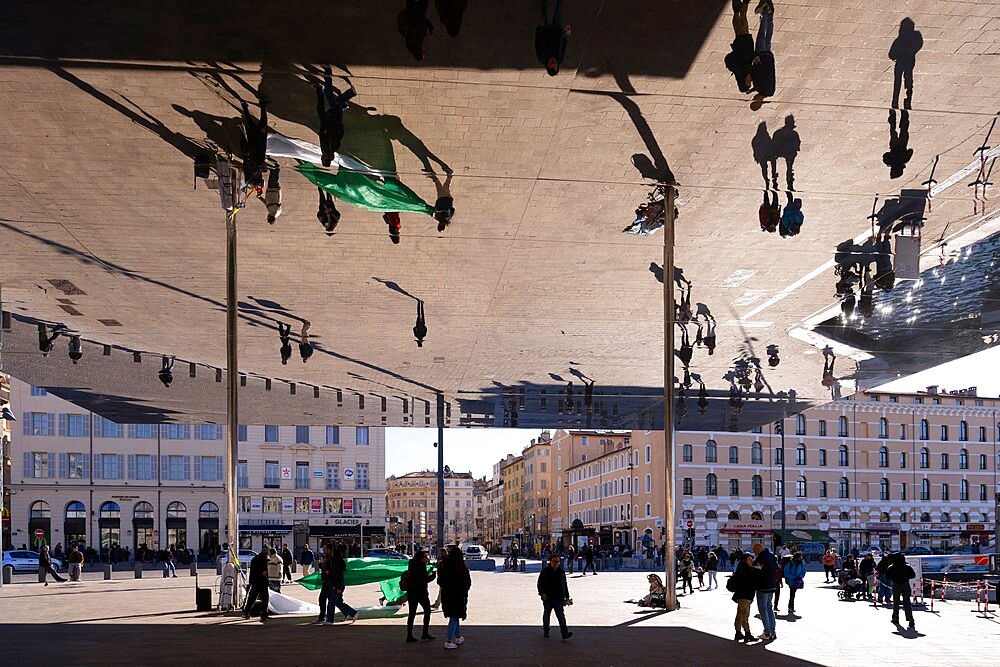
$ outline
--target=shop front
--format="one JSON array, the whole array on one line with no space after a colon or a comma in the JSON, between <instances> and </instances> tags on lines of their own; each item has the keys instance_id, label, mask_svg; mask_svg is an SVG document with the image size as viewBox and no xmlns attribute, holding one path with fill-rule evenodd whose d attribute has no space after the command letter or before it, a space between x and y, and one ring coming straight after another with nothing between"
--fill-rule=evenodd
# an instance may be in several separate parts
<instances>
[{"instance_id":1,"label":"shop front","mask_svg":"<svg viewBox=\"0 0 1000 667\"><path fill-rule=\"evenodd\" d=\"M317 551L321 549L323 543L330 541L336 542L348 548L348 555L357 555L361 548L366 550L386 545L386 530L384 525L374 525L370 519L350 518L311 519L309 527L309 542L312 549Z\"/></svg>"},{"instance_id":2,"label":"shop front","mask_svg":"<svg viewBox=\"0 0 1000 667\"><path fill-rule=\"evenodd\" d=\"M992 537L992 532L986 524L971 524L965 524L959 536L960 540L963 545L969 544L973 545L978 544L986 545Z\"/></svg>"},{"instance_id":3,"label":"shop front","mask_svg":"<svg viewBox=\"0 0 1000 667\"><path fill-rule=\"evenodd\" d=\"M884 553L900 550L903 546L900 541L901 525L897 523L883 522L869 522L867 525L867 544L879 546Z\"/></svg>"},{"instance_id":4,"label":"shop front","mask_svg":"<svg viewBox=\"0 0 1000 667\"><path fill-rule=\"evenodd\" d=\"M293 526L269 520L256 519L245 519L241 518L239 526L239 549L250 549L258 552L263 548L281 544L287 542L290 535L293 531Z\"/></svg>"},{"instance_id":5,"label":"shop front","mask_svg":"<svg viewBox=\"0 0 1000 667\"><path fill-rule=\"evenodd\" d=\"M952 548L958 545L962 532L958 527L944 526L937 524L933 526L919 524L911 529L909 543L911 545L923 546L946 554Z\"/></svg>"},{"instance_id":6,"label":"shop front","mask_svg":"<svg viewBox=\"0 0 1000 667\"><path fill-rule=\"evenodd\" d=\"M725 536L727 550L731 551L736 548L745 550L750 548L754 542L761 542L766 544L772 536L772 531L770 525L763 521L730 521L723 524L719 531L720 536Z\"/></svg>"}]
</instances>

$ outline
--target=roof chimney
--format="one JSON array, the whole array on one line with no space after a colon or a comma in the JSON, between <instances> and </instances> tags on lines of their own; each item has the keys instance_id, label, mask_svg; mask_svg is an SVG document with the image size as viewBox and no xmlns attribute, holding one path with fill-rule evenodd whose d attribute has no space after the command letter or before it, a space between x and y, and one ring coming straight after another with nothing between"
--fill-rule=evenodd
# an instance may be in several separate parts
<instances>
[{"instance_id":1,"label":"roof chimney","mask_svg":"<svg viewBox=\"0 0 1000 667\"><path fill-rule=\"evenodd\" d=\"M927 387L926 393L930 395L937 395L938 393L938 389L939 389L938 385L931 385Z\"/></svg>"}]
</instances>

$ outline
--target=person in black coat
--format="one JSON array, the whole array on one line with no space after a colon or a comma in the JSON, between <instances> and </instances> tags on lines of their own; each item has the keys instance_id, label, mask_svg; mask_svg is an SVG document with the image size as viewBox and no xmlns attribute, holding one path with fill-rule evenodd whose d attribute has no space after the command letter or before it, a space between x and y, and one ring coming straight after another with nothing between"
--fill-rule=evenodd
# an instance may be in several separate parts
<instances>
[{"instance_id":1,"label":"person in black coat","mask_svg":"<svg viewBox=\"0 0 1000 667\"><path fill-rule=\"evenodd\" d=\"M563 639L569 639L572 635L567 626L564 611L564 606L570 599L565 573L561 566L561 556L557 554L552 554L549 560L549 566L542 569L537 582L537 591L543 603L543 617L542 622L544 637L549 637L549 626L551 614L554 610L560 626L561 634Z\"/></svg>"},{"instance_id":2,"label":"person in black coat","mask_svg":"<svg viewBox=\"0 0 1000 667\"><path fill-rule=\"evenodd\" d=\"M262 623L268 620L269 589L268 566L269 554L267 549L263 549L250 562L248 575L249 589L243 612L243 618L248 620L254 605L259 596L262 606L260 619Z\"/></svg>"},{"instance_id":3,"label":"person in black coat","mask_svg":"<svg viewBox=\"0 0 1000 667\"><path fill-rule=\"evenodd\" d=\"M751 605L756 596L757 572L752 568L753 554L745 551L741 556L734 573L727 583L727 590L733 592L732 600L738 604L734 624L736 632L735 641L745 641L749 643L756 640L750 629L749 620Z\"/></svg>"},{"instance_id":4,"label":"person in black coat","mask_svg":"<svg viewBox=\"0 0 1000 667\"><path fill-rule=\"evenodd\" d=\"M443 615L449 620L445 648L450 649L456 648L464 642L464 638L461 633L460 621L466 619L467 613L468 593L471 587L471 576L461 551L456 546L452 546L448 552L447 557L440 562L437 577L441 593L441 606Z\"/></svg>"},{"instance_id":5,"label":"person in black coat","mask_svg":"<svg viewBox=\"0 0 1000 667\"><path fill-rule=\"evenodd\" d=\"M431 613L431 607L428 595L428 584L435 579L435 573L427 571L428 555L422 550L418 550L409 562L406 574L406 589L408 606L407 635L406 642L416 642L417 640L413 635L413 627L418 605L423 608L423 627L422 640L431 640L435 638L429 632L429 625Z\"/></svg>"}]
</instances>

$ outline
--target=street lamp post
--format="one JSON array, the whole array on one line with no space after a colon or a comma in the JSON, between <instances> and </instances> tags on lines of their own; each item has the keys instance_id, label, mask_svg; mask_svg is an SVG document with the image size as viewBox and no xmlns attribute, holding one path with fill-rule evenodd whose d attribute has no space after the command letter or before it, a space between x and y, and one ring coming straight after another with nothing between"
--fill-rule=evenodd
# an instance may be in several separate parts
<instances>
[{"instance_id":1,"label":"street lamp post","mask_svg":"<svg viewBox=\"0 0 1000 667\"><path fill-rule=\"evenodd\" d=\"M675 453L674 430L674 327L675 311L673 284L674 273L675 211L676 182L661 183L659 187L665 189L664 200L663 291L664 309L664 388L664 498L664 527L665 607L667 611L677 610L675 558L674 554L675 524L675 472L674 457Z\"/></svg>"}]
</instances>

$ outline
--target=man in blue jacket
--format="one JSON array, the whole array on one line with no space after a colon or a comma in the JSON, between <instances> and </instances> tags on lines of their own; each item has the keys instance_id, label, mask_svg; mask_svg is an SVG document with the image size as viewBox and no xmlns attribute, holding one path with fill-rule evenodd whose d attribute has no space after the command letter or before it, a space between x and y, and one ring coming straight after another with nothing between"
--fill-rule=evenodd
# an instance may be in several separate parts
<instances>
[{"instance_id":1,"label":"man in blue jacket","mask_svg":"<svg viewBox=\"0 0 1000 667\"><path fill-rule=\"evenodd\" d=\"M760 639L767 641L776 639L776 621L773 606L773 599L776 587L778 572L777 562L773 554L760 544L756 542L752 548L755 558L753 566L758 572L758 579L756 595L757 607L765 630Z\"/></svg>"}]
</instances>

